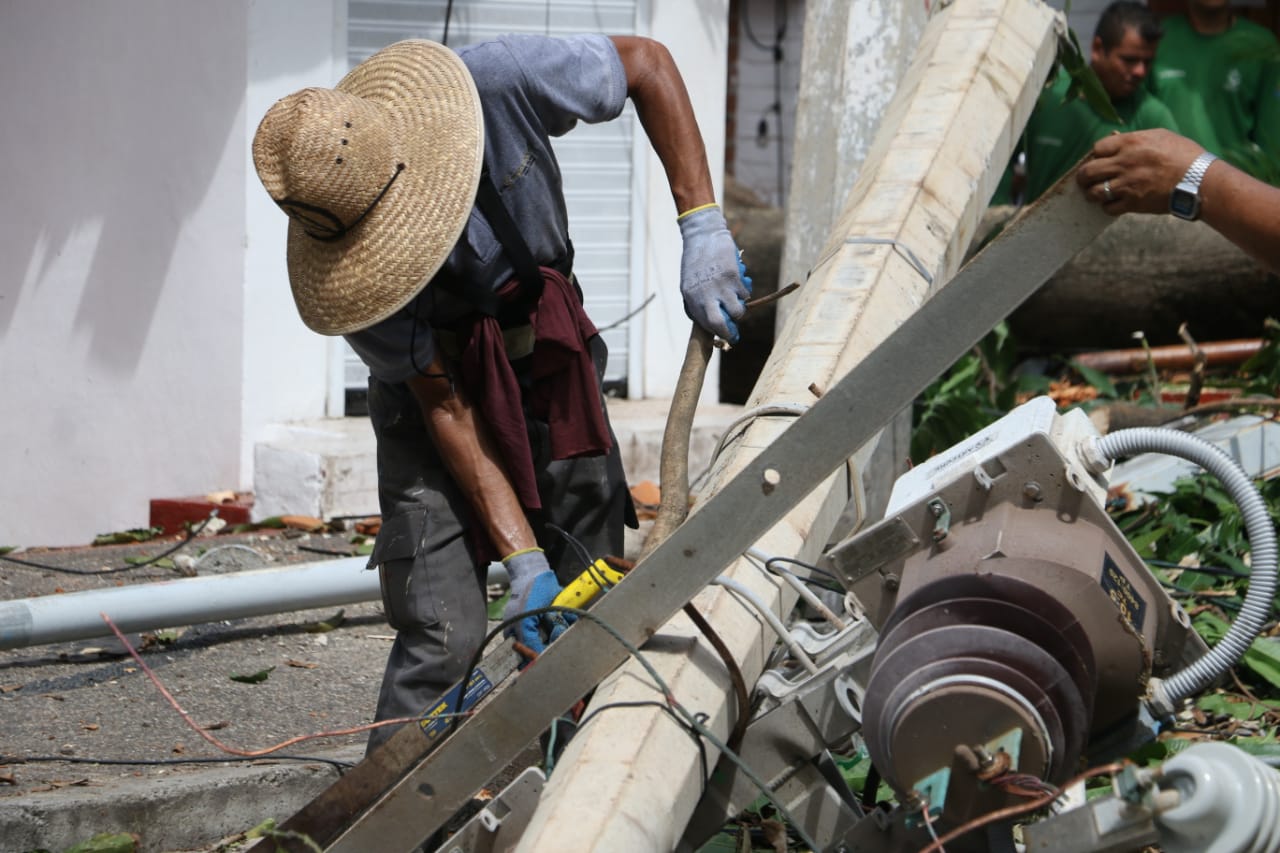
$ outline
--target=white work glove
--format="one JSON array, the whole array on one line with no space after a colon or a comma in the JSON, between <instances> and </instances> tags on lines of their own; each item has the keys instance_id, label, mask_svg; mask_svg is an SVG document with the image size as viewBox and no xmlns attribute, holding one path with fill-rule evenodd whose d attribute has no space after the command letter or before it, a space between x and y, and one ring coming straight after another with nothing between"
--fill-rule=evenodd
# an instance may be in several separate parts
<instances>
[{"instance_id":1,"label":"white work glove","mask_svg":"<svg viewBox=\"0 0 1280 853\"><path fill-rule=\"evenodd\" d=\"M710 205L682 215L678 220L683 242L680 285L686 314L703 328L730 343L736 343L740 337L735 321L742 317L746 309L745 303L751 292L751 280L747 277L736 246L718 205Z\"/></svg>"},{"instance_id":2,"label":"white work glove","mask_svg":"<svg viewBox=\"0 0 1280 853\"><path fill-rule=\"evenodd\" d=\"M510 597L504 609L503 620L512 619L525 612L550 606L562 589L541 549L532 549L514 553L503 560L510 580ZM527 616L507 628L505 633L512 636L535 652L540 654L551 641L559 637L569 624L564 614L553 612Z\"/></svg>"}]
</instances>

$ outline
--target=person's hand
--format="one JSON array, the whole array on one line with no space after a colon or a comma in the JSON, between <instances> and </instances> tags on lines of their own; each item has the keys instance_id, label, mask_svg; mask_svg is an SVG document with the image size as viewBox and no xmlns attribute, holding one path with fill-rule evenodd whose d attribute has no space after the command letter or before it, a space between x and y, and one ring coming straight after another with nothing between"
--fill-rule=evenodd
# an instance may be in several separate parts
<instances>
[{"instance_id":1,"label":"person's hand","mask_svg":"<svg viewBox=\"0 0 1280 853\"><path fill-rule=\"evenodd\" d=\"M712 205L683 215L678 221L683 241L680 285L686 314L703 328L730 343L738 342L739 334L735 321L741 318L746 311L745 302L751 292L751 280L747 277L736 246L719 207Z\"/></svg>"},{"instance_id":2,"label":"person's hand","mask_svg":"<svg viewBox=\"0 0 1280 853\"><path fill-rule=\"evenodd\" d=\"M1198 143L1165 129L1155 129L1106 136L1094 144L1090 157L1076 171L1076 181L1090 200L1101 204L1106 212L1112 215L1133 212L1158 214L1168 213L1172 192L1192 162L1204 149Z\"/></svg>"},{"instance_id":3,"label":"person's hand","mask_svg":"<svg viewBox=\"0 0 1280 853\"><path fill-rule=\"evenodd\" d=\"M515 553L503 560L510 580L510 596L503 613L504 620L513 618L522 613L551 606L562 589L541 548ZM546 645L559 637L570 624L564 613L553 612L529 615L505 629L507 634L539 654L545 650Z\"/></svg>"}]
</instances>

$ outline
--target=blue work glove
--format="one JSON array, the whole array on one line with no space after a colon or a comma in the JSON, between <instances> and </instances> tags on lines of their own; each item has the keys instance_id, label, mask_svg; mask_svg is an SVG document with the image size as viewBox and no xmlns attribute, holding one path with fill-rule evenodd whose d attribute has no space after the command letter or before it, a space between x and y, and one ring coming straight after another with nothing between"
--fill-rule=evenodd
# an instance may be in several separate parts
<instances>
[{"instance_id":1,"label":"blue work glove","mask_svg":"<svg viewBox=\"0 0 1280 853\"><path fill-rule=\"evenodd\" d=\"M678 220L683 242L681 269L681 288L686 314L703 328L730 343L737 343L740 335L735 321L745 314L745 302L751 292L751 283L720 208L715 204L682 215Z\"/></svg>"},{"instance_id":2,"label":"blue work glove","mask_svg":"<svg viewBox=\"0 0 1280 853\"><path fill-rule=\"evenodd\" d=\"M503 620L513 618L524 612L550 606L561 590L561 586L551 569L544 553L540 548L515 553L503 560L510 580L510 597L503 613ZM544 613L526 617L508 627L505 633L539 654L568 627L569 621L562 613Z\"/></svg>"}]
</instances>

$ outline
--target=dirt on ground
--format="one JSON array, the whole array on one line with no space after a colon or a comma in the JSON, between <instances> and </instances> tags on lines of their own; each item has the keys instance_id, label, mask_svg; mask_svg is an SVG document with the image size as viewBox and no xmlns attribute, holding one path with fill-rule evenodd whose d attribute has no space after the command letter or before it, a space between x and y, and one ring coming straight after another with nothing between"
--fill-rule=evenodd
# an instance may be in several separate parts
<instances>
[{"instance_id":1,"label":"dirt on ground","mask_svg":"<svg viewBox=\"0 0 1280 853\"><path fill-rule=\"evenodd\" d=\"M319 610L298 611L126 633L123 642L104 625L100 637L0 650L0 808L35 797L44 802L96 791L109 798L126 781L132 790L158 791L248 764L328 764L334 778L362 758L368 731L355 731L372 721L379 685L393 637L378 600ZM0 557L0 609L9 601L133 585L145 585L357 556L358 545L372 540L352 533L270 530L93 547L23 550ZM497 790L542 756L535 740L511 766L498 771L490 784ZM651 520L628 534L628 552L637 552ZM273 814L236 816L246 830ZM170 551L163 562L135 565ZM227 849L211 838L208 851ZM506 591L491 585L491 600Z\"/></svg>"},{"instance_id":2,"label":"dirt on ground","mask_svg":"<svg viewBox=\"0 0 1280 853\"><path fill-rule=\"evenodd\" d=\"M333 608L236 619L125 635L155 676L204 734L193 729L118 639L108 633L93 639L0 651L0 798L78 787L109 785L119 777L166 779L208 768L197 761L244 760L207 741L205 735L241 752L261 752L288 739L356 727L371 721L391 634L378 601ZM21 552L8 555L46 568L0 560L0 601L64 594L80 590L175 581L185 576L178 568L131 567L128 560L154 556L182 541L171 539L140 544ZM201 576L324 560L355 554L350 534L303 534L274 530L190 540L172 556L195 558L189 571ZM304 739L261 760L288 761L287 755L350 761L361 754L366 733Z\"/></svg>"}]
</instances>

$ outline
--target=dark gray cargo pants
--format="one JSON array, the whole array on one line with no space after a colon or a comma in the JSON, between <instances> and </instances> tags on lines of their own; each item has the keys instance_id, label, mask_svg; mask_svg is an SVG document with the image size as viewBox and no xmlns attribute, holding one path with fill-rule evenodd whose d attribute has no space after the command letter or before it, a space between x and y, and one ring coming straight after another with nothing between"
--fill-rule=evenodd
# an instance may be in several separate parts
<instances>
[{"instance_id":1,"label":"dark gray cargo pants","mask_svg":"<svg viewBox=\"0 0 1280 853\"><path fill-rule=\"evenodd\" d=\"M419 715L459 680L487 631L486 566L477 564L467 527L473 523L471 509L457 488L427 434L418 404L407 386L369 379L369 411L376 439L382 524L368 567L379 570L386 619L397 632L387 663L376 710L376 720ZM530 418L525 410L542 509L529 517L535 533L562 585L575 579L586 566L564 538L546 527L547 521L571 533L593 557L623 554L623 523L636 526L616 441L608 455L555 461L550 459L548 424ZM608 350L598 336L590 341L598 379L602 378ZM373 729L368 746L369 752L390 737L395 727Z\"/></svg>"}]
</instances>

